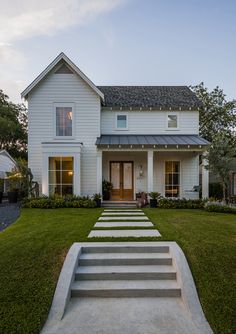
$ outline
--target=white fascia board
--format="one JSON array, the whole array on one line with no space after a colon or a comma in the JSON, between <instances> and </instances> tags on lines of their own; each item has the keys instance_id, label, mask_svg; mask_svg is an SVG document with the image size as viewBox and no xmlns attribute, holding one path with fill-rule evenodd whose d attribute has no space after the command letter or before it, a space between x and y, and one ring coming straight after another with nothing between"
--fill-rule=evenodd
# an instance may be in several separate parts
<instances>
[{"instance_id":1,"label":"white fascia board","mask_svg":"<svg viewBox=\"0 0 236 334\"><path fill-rule=\"evenodd\" d=\"M61 60L64 60L75 72L78 75L101 97L101 99L104 100L104 95L96 86L79 68L62 52L54 59L38 77L21 93L21 97L27 99L27 97L30 91L48 74Z\"/></svg>"},{"instance_id":2,"label":"white fascia board","mask_svg":"<svg viewBox=\"0 0 236 334\"><path fill-rule=\"evenodd\" d=\"M5 155L6 156L17 166L17 163L16 162L6 150L4 149L5 150L1 150L0 153L1 155Z\"/></svg>"}]
</instances>

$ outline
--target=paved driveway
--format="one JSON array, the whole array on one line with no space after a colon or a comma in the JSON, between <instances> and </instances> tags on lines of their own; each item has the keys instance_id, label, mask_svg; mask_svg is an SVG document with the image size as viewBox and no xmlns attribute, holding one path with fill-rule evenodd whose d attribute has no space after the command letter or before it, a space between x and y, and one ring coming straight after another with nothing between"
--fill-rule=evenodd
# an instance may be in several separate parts
<instances>
[{"instance_id":1,"label":"paved driveway","mask_svg":"<svg viewBox=\"0 0 236 334\"><path fill-rule=\"evenodd\" d=\"M20 213L20 209L18 204L11 204L5 203L7 204L2 203L4 204L0 204L0 231L4 230L6 228L11 224L19 217Z\"/></svg>"}]
</instances>

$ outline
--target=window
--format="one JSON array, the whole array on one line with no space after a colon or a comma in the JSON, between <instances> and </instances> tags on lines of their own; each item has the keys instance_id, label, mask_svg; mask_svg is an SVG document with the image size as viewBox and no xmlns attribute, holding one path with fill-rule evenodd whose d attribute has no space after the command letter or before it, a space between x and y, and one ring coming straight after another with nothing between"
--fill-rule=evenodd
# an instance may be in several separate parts
<instances>
[{"instance_id":1,"label":"window","mask_svg":"<svg viewBox=\"0 0 236 334\"><path fill-rule=\"evenodd\" d=\"M128 116L123 114L120 114L116 116L116 128L120 130L127 130L128 126Z\"/></svg>"},{"instance_id":2,"label":"window","mask_svg":"<svg viewBox=\"0 0 236 334\"><path fill-rule=\"evenodd\" d=\"M73 157L49 157L49 195L54 195L56 194L62 196L62 195L73 194L73 173L74 175L73 166Z\"/></svg>"},{"instance_id":3,"label":"window","mask_svg":"<svg viewBox=\"0 0 236 334\"><path fill-rule=\"evenodd\" d=\"M72 106L57 106L55 107L56 117L56 136L63 137L68 136L66 137L71 137L72 135L72 120L73 110Z\"/></svg>"},{"instance_id":4,"label":"window","mask_svg":"<svg viewBox=\"0 0 236 334\"><path fill-rule=\"evenodd\" d=\"M178 161L166 161L165 164L165 197L179 197L180 187L180 162Z\"/></svg>"},{"instance_id":5,"label":"window","mask_svg":"<svg viewBox=\"0 0 236 334\"><path fill-rule=\"evenodd\" d=\"M178 127L178 115L176 114L168 114L167 119L167 128L170 129L177 129Z\"/></svg>"}]
</instances>

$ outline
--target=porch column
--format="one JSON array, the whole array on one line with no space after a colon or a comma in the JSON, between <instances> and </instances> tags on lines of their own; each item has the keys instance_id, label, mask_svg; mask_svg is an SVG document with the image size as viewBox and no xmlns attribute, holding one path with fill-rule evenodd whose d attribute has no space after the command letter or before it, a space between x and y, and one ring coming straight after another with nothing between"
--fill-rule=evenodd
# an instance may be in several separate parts
<instances>
[{"instance_id":1,"label":"porch column","mask_svg":"<svg viewBox=\"0 0 236 334\"><path fill-rule=\"evenodd\" d=\"M102 151L97 151L97 193L100 193L102 196Z\"/></svg>"},{"instance_id":2,"label":"porch column","mask_svg":"<svg viewBox=\"0 0 236 334\"><path fill-rule=\"evenodd\" d=\"M82 195L81 194L81 157L80 153L78 153L73 155L74 159L74 194L78 196Z\"/></svg>"},{"instance_id":3,"label":"porch column","mask_svg":"<svg viewBox=\"0 0 236 334\"><path fill-rule=\"evenodd\" d=\"M209 170L204 167L208 165L208 160L204 158L202 160L202 198L208 198L209 196Z\"/></svg>"},{"instance_id":4,"label":"porch column","mask_svg":"<svg viewBox=\"0 0 236 334\"><path fill-rule=\"evenodd\" d=\"M147 153L147 187L148 193L152 192L153 190L153 152L152 150L148 150Z\"/></svg>"}]
</instances>

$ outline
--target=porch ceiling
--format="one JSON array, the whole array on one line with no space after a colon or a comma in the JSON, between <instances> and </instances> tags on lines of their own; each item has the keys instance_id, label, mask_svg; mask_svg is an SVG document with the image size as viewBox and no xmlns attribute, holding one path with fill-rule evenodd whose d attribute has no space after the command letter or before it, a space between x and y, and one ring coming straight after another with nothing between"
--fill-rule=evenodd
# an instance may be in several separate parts
<instances>
[{"instance_id":1,"label":"porch ceiling","mask_svg":"<svg viewBox=\"0 0 236 334\"><path fill-rule=\"evenodd\" d=\"M138 147L142 146L147 147L156 146L163 147L168 146L174 147L179 146L181 147L196 146L200 147L209 145L209 142L203 138L197 135L102 135L97 138L96 145L99 147L107 146L111 147L120 146L131 146Z\"/></svg>"}]
</instances>

